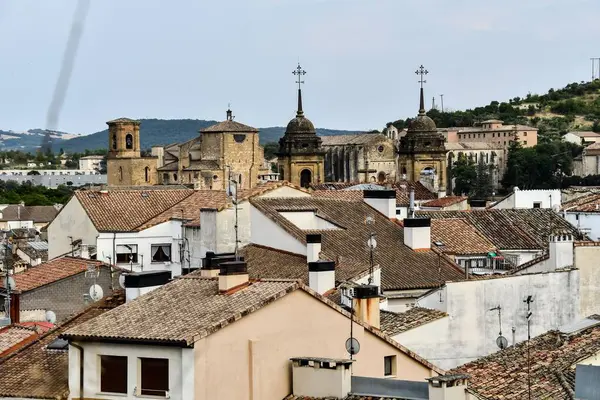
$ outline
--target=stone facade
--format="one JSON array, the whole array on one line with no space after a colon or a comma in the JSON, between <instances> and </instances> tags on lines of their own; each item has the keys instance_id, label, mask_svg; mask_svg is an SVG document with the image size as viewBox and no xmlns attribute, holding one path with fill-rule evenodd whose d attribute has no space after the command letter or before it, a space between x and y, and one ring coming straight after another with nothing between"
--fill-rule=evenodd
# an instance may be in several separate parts
<instances>
[{"instance_id":1,"label":"stone facade","mask_svg":"<svg viewBox=\"0 0 600 400\"><path fill-rule=\"evenodd\" d=\"M393 140L382 134L365 133L356 135L339 135L322 137L322 145L325 152L325 178L327 182L349 182L364 183L375 182L382 183L395 181L397 168L396 159L396 149Z\"/></svg>"},{"instance_id":2,"label":"stone facade","mask_svg":"<svg viewBox=\"0 0 600 400\"><path fill-rule=\"evenodd\" d=\"M140 122L126 118L119 119L107 122L109 128L108 135L109 150L107 160L107 183L111 186L140 186L153 185L157 183L157 157L142 157L140 143Z\"/></svg>"},{"instance_id":3,"label":"stone facade","mask_svg":"<svg viewBox=\"0 0 600 400\"><path fill-rule=\"evenodd\" d=\"M258 129L233 121L232 111L227 110L227 120L202 130L200 136L183 143L162 147L154 147L153 152L161 162L158 171L158 180L160 184L193 184L195 188L204 189L221 190L227 188L229 176L238 182L238 188L247 189L257 186L259 173L264 173L264 150L259 144L259 136Z\"/></svg>"}]
</instances>

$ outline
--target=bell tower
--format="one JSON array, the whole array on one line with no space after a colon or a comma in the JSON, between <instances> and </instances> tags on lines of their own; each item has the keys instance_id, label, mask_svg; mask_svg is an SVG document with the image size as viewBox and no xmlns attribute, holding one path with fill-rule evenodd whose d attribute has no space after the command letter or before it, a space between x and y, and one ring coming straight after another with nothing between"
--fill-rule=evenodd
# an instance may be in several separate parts
<instances>
[{"instance_id":1,"label":"bell tower","mask_svg":"<svg viewBox=\"0 0 600 400\"><path fill-rule=\"evenodd\" d=\"M127 118L120 118L107 122L109 136L108 141L109 145L108 158L139 158L141 153L140 144L140 121Z\"/></svg>"}]
</instances>

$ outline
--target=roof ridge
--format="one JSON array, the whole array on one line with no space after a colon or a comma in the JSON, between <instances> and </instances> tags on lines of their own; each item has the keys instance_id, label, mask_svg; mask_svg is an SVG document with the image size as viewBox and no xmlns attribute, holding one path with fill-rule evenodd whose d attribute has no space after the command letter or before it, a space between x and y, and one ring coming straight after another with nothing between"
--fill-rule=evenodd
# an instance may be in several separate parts
<instances>
[{"instance_id":1,"label":"roof ridge","mask_svg":"<svg viewBox=\"0 0 600 400\"><path fill-rule=\"evenodd\" d=\"M156 214L144 221L134 228L131 230L138 230L148 223L150 221L171 210L196 193L194 190L191 190L188 196L186 196L171 206ZM182 190L180 189L176 189L180 191Z\"/></svg>"}]
</instances>

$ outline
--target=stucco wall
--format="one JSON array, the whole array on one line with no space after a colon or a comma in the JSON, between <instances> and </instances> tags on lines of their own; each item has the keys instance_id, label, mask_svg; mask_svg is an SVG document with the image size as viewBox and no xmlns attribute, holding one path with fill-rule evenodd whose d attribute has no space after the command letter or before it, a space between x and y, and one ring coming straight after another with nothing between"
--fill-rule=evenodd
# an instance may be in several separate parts
<instances>
[{"instance_id":1,"label":"stucco wall","mask_svg":"<svg viewBox=\"0 0 600 400\"><path fill-rule=\"evenodd\" d=\"M95 245L98 232L94 226L76 197L73 196L49 225L47 229L49 250L48 248L48 258L52 259L56 257L67 253L71 251L71 239L67 236L71 236L73 240L82 239L82 244Z\"/></svg>"},{"instance_id":2,"label":"stucco wall","mask_svg":"<svg viewBox=\"0 0 600 400\"><path fill-rule=\"evenodd\" d=\"M578 228L585 229L589 229L588 236L593 240L600 240L600 213L583 213L567 212L565 218L570 223Z\"/></svg>"},{"instance_id":3,"label":"stucco wall","mask_svg":"<svg viewBox=\"0 0 600 400\"><path fill-rule=\"evenodd\" d=\"M597 263L600 258L600 246L575 246L574 259L575 267L578 268L580 276L580 293L579 304L581 317L586 317L595 314L600 314L600 303L598 302L600 291L600 265Z\"/></svg>"},{"instance_id":4,"label":"stucco wall","mask_svg":"<svg viewBox=\"0 0 600 400\"><path fill-rule=\"evenodd\" d=\"M527 339L527 327L525 298L530 294L535 298L532 304L531 333L532 337L574 321L580 318L578 301L572 301L579 298L580 272L576 270L564 272L555 272L482 280L447 283L442 293L442 302L439 301L439 292L433 292L419 300L419 305L448 312L449 317L435 324L428 324L408 331L395 337L398 341L440 367L448 369L498 351L496 342L499 332L498 312L489 310L498 306L502 306L502 331L509 343L513 345L511 328L515 326L515 336L517 343Z\"/></svg>"},{"instance_id":5,"label":"stucco wall","mask_svg":"<svg viewBox=\"0 0 600 400\"><path fill-rule=\"evenodd\" d=\"M250 208L251 224L251 242L256 244L292 252L298 254L306 254L306 246L300 242L281 227L259 211L252 204Z\"/></svg>"},{"instance_id":6,"label":"stucco wall","mask_svg":"<svg viewBox=\"0 0 600 400\"><path fill-rule=\"evenodd\" d=\"M292 392L290 358L305 356L339 358L349 358L343 345L349 336L349 320L338 312L322 304L307 293L298 290L204 339L195 343L196 400L228 399L245 400L280 400ZM398 379L421 381L432 374L430 370L402 353L384 341L354 324L354 335L361 344L361 351L356 357L353 374L363 376L384 377L384 356L397 355Z\"/></svg>"}]
</instances>

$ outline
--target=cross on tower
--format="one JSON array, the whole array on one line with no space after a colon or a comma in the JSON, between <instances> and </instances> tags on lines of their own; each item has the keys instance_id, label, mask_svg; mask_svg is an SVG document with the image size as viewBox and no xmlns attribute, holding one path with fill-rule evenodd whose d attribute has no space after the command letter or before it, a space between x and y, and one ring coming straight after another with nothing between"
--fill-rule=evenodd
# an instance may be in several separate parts
<instances>
[{"instance_id":1,"label":"cross on tower","mask_svg":"<svg viewBox=\"0 0 600 400\"><path fill-rule=\"evenodd\" d=\"M415 72L415 74L420 75L420 80L417 82L419 82L421 86L421 90L423 88L423 84L427 81L423 78L428 74L428 70L425 69L423 65L421 65Z\"/></svg>"},{"instance_id":2,"label":"cross on tower","mask_svg":"<svg viewBox=\"0 0 600 400\"><path fill-rule=\"evenodd\" d=\"M296 69L292 72L294 75L298 77L298 80L294 83L298 83L299 87L299 91L301 88L301 84L304 84L304 81L300 78L307 73L306 72L306 71L302 69L299 63Z\"/></svg>"}]
</instances>

